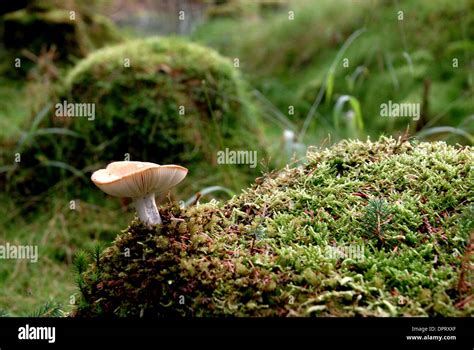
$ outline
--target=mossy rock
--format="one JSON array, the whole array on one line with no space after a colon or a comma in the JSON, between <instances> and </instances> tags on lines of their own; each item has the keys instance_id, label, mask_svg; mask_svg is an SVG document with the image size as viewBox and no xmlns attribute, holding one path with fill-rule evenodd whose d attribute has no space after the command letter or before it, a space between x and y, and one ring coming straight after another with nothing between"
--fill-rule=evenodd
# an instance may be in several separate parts
<instances>
[{"instance_id":1,"label":"mossy rock","mask_svg":"<svg viewBox=\"0 0 474 350\"><path fill-rule=\"evenodd\" d=\"M258 178L254 186L226 203L213 202L184 209L171 205L161 208L164 225L150 229L135 221L85 270L83 261L78 283L81 291L81 300L73 315L81 317L96 316L285 316L473 316L474 306L467 298L472 295L472 250L474 235L474 149L470 147L454 147L441 143L422 143L382 138L377 142L344 141L328 149L308 150L306 165L287 169Z\"/></svg>"},{"instance_id":2,"label":"mossy rock","mask_svg":"<svg viewBox=\"0 0 474 350\"><path fill-rule=\"evenodd\" d=\"M75 59L84 57L91 52L105 45L122 41L114 24L105 17L85 10L72 3L71 7L66 8L65 4L59 5L51 1L42 2L38 1L31 3L28 7L4 15L3 31L4 45L11 57L23 57L25 49L31 54L38 56L54 47L56 51L56 59L59 64L72 63ZM34 63L25 58L22 68L18 73L27 72Z\"/></svg>"},{"instance_id":3,"label":"mossy rock","mask_svg":"<svg viewBox=\"0 0 474 350\"><path fill-rule=\"evenodd\" d=\"M167 164L185 165L189 168L188 187L180 187L190 193L209 185L223 185L236 189L247 186L258 174L258 167L252 168L248 165L217 165L217 151L227 149L256 151L259 162L265 157L260 119L244 83L231 61L221 56L211 49L191 43L183 39L155 37L137 40L99 50L78 63L65 78L64 87L58 102L72 104L88 104L95 108L95 117L66 117L55 108L41 124L41 128L58 128L67 130L68 134L38 136L35 140L35 148L23 154L21 167L26 170L20 181L29 190L29 180L35 183L35 191L41 188L45 189L63 177L72 175L67 171L62 175L57 168L44 166L52 161L65 163L69 166L88 173L113 161L136 160Z\"/></svg>"}]
</instances>

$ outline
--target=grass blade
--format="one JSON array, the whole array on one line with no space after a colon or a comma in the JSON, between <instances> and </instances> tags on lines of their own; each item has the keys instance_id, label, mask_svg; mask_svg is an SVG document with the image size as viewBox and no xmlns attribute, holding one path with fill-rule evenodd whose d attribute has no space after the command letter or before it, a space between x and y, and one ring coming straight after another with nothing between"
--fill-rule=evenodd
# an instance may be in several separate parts
<instances>
[{"instance_id":1,"label":"grass blade","mask_svg":"<svg viewBox=\"0 0 474 350\"><path fill-rule=\"evenodd\" d=\"M31 126L30 131L35 131L41 122L45 117L52 107L54 105L51 103L49 103L44 107L40 111L34 118Z\"/></svg>"},{"instance_id":2,"label":"grass blade","mask_svg":"<svg viewBox=\"0 0 474 350\"><path fill-rule=\"evenodd\" d=\"M343 114L342 112L344 105L348 102L350 106L354 113L354 125L356 130L360 133L362 133L364 129L363 117L359 101L354 96L346 95L342 95L337 101L333 111L333 116L334 126L337 131L341 130L340 129L340 120Z\"/></svg>"},{"instance_id":3,"label":"grass blade","mask_svg":"<svg viewBox=\"0 0 474 350\"><path fill-rule=\"evenodd\" d=\"M190 205L195 202L198 198L211 193L219 191L227 193L229 197L233 197L235 194L233 191L225 187L221 186L211 186L203 189L198 192L198 194L194 195L184 202L184 206L186 207Z\"/></svg>"},{"instance_id":4,"label":"grass blade","mask_svg":"<svg viewBox=\"0 0 474 350\"><path fill-rule=\"evenodd\" d=\"M87 180L85 174L81 171L70 165L63 162L57 161L46 160L42 161L41 165L47 167L55 167L59 168L64 169L72 173L77 177L81 177Z\"/></svg>"},{"instance_id":5,"label":"grass blade","mask_svg":"<svg viewBox=\"0 0 474 350\"><path fill-rule=\"evenodd\" d=\"M23 134L19 141L17 145L17 151L21 150L24 144L26 144L29 140L33 139L37 136L48 135L62 135L75 137L80 138L84 137L78 133L65 128L43 128L37 130L28 132Z\"/></svg>"},{"instance_id":6,"label":"grass blade","mask_svg":"<svg viewBox=\"0 0 474 350\"><path fill-rule=\"evenodd\" d=\"M298 136L299 141L303 139L315 114L324 94L326 90L326 101L330 101L330 96L327 95L329 92L332 96L333 91L335 70L337 64L341 59L345 52L349 47L362 33L367 30L364 28L360 28L352 33L344 43L339 50L328 71L325 81L322 85L319 93L310 109L301 129ZM327 87L329 84L329 90Z\"/></svg>"},{"instance_id":7,"label":"grass blade","mask_svg":"<svg viewBox=\"0 0 474 350\"><path fill-rule=\"evenodd\" d=\"M452 127L448 126L441 126L439 127L434 127L427 129L421 131L415 135L415 137L420 138L425 138L433 135L449 133L449 134L453 134L461 136L465 138L472 144L474 143L474 136L467 132L459 128Z\"/></svg>"}]
</instances>

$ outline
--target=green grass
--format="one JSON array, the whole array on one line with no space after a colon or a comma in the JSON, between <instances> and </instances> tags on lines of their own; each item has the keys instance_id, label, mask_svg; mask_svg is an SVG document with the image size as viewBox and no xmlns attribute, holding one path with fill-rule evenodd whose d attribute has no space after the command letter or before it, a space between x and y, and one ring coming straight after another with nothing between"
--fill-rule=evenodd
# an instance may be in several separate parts
<instances>
[{"instance_id":1,"label":"green grass","mask_svg":"<svg viewBox=\"0 0 474 350\"><path fill-rule=\"evenodd\" d=\"M17 139L24 127L25 122L30 112L30 107L27 101L27 95L24 86L22 82L4 78L5 77L0 77L0 140L11 139Z\"/></svg>"},{"instance_id":2,"label":"green grass","mask_svg":"<svg viewBox=\"0 0 474 350\"><path fill-rule=\"evenodd\" d=\"M2 234L0 240L0 244L21 245L37 245L39 258L35 264L24 260L2 260L0 267L0 309L12 316L26 316L32 314L34 310L42 307L48 302L60 304L62 309L66 312L71 310L70 300L71 296L77 293L72 262L74 256L80 249L92 249L96 243L110 243L114 238L117 231L133 218L133 212L122 212L118 200L111 198L102 201L103 205L97 205L92 203L101 201L97 196L104 197L99 193L91 193L97 197L76 202L76 210L70 210L70 198L64 197L59 193L51 193L52 199L42 203L41 211L33 205L21 206L6 195L2 193L0 211ZM117 218L117 213L121 213Z\"/></svg>"},{"instance_id":3,"label":"green grass","mask_svg":"<svg viewBox=\"0 0 474 350\"><path fill-rule=\"evenodd\" d=\"M233 20L228 19L206 22L194 33L194 39L213 47L226 56L239 58L241 69L249 80L285 115L289 105L295 106L295 115L287 117L301 126L302 120L307 116L321 89L327 90L327 85L331 85L332 94L325 95L310 124L310 131L303 141L309 144L317 143L331 133L335 140L348 135L343 128L334 126L331 121L334 109L340 96L351 95L358 101L365 119L365 134L376 137L382 133L393 134L404 131L409 124L413 132L416 125L408 119L387 120L379 117L381 103L389 101L423 103L423 85L425 80L431 81L428 97L427 117L432 126L459 126L474 110L473 76L469 66L473 56L472 5L467 1L454 2L443 0L414 2L408 1L391 2L373 1L354 2L350 1L319 1L316 7L313 2L298 1L290 2L289 9L295 10L295 20L289 21L286 12L264 18ZM337 60L344 43L351 34L362 28L366 29ZM449 143L466 143L465 139L451 135ZM404 21L398 21L399 10L404 10ZM458 58L458 68L452 66L452 58ZM343 66L344 59L348 59L349 67ZM464 125L472 135L474 130Z\"/></svg>"}]
</instances>

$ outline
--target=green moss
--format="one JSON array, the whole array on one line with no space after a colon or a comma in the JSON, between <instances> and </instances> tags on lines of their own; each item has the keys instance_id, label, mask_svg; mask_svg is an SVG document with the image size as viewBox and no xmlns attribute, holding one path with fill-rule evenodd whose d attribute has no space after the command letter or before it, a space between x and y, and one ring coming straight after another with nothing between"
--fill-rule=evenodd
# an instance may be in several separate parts
<instances>
[{"instance_id":1,"label":"green moss","mask_svg":"<svg viewBox=\"0 0 474 350\"><path fill-rule=\"evenodd\" d=\"M89 171L101 167L114 160L124 160L128 155L131 160L151 161L161 164L174 163L186 165L190 168L188 186L180 186L188 195L206 186L217 184L239 189L247 185L257 174L258 168L250 169L249 165L217 165L217 152L224 149L257 151L259 161L265 157L259 116L249 97L248 91L238 72L229 61L210 49L176 38L149 38L129 42L97 51L78 63L65 78L63 91L57 102L88 103L95 107L95 118L67 118L53 114L42 123L42 127L66 128L77 133L79 137L48 135L36 139L36 149L27 153L22 161L27 172L26 179L32 180L37 191L71 174L54 169L42 167L41 159L66 163L74 168ZM33 187L23 180L27 192Z\"/></svg>"},{"instance_id":2,"label":"green moss","mask_svg":"<svg viewBox=\"0 0 474 350\"><path fill-rule=\"evenodd\" d=\"M184 209L170 205L161 208L164 225L150 230L136 221L130 225L86 272L80 275L82 299L74 314L78 316L214 316L223 315L246 316L356 316L473 316L473 305L465 302L472 293L469 265L472 260L474 181L472 147L454 147L441 143L419 143L383 138L377 142L344 141L328 149L309 149L305 166L268 174L256 181L255 185L226 203L213 202Z\"/></svg>"},{"instance_id":3,"label":"green moss","mask_svg":"<svg viewBox=\"0 0 474 350\"><path fill-rule=\"evenodd\" d=\"M60 63L71 63L76 57L84 57L92 51L111 43L115 43L121 40L118 31L111 21L104 17L79 8L73 4L69 7L49 1L44 4L29 7L4 15L4 43L9 55L15 57L22 57L22 50L26 49L33 54L39 56L46 49L56 48L56 60ZM22 70L15 70L15 72L27 72L32 64L26 59Z\"/></svg>"}]
</instances>

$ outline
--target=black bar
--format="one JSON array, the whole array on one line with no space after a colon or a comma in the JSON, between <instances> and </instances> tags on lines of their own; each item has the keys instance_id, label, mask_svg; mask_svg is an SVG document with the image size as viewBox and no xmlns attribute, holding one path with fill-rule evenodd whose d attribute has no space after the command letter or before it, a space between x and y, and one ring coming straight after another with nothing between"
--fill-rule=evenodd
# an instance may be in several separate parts
<instances>
[{"instance_id":1,"label":"black bar","mask_svg":"<svg viewBox=\"0 0 474 350\"><path fill-rule=\"evenodd\" d=\"M149 341L163 337L192 337L209 335L237 337L244 336L265 336L278 337L282 336L313 337L318 341L350 345L359 344L365 348L374 346L380 348L384 348L383 344L413 348L473 349L474 343L474 318L214 318L150 319L84 319L62 318L0 318L0 350L27 348L36 348L40 345L44 348L63 348L68 345L81 346L89 346L103 339L109 344L117 344L122 345L145 338ZM26 326L33 327L55 327L55 342L50 343L46 340L19 339L19 329ZM429 336L425 339L407 339L407 336ZM428 338L433 337L456 336L456 339L448 339Z\"/></svg>"}]
</instances>

